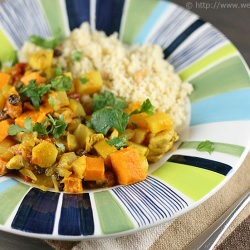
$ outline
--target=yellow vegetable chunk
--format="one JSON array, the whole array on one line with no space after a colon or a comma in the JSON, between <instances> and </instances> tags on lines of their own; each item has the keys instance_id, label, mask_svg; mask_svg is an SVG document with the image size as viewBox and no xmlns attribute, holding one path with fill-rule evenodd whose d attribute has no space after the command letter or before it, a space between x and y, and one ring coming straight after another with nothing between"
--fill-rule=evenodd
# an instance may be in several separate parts
<instances>
[{"instance_id":1,"label":"yellow vegetable chunk","mask_svg":"<svg viewBox=\"0 0 250 250\"><path fill-rule=\"evenodd\" d=\"M55 145L51 143L44 140L32 149L32 163L39 166L43 168L47 168L52 166L56 161L57 156L58 152Z\"/></svg>"},{"instance_id":2,"label":"yellow vegetable chunk","mask_svg":"<svg viewBox=\"0 0 250 250\"><path fill-rule=\"evenodd\" d=\"M147 156L147 155L149 151L148 147L142 145L129 141L127 141L127 145L129 146L133 146L135 148L139 151L141 155Z\"/></svg>"},{"instance_id":3,"label":"yellow vegetable chunk","mask_svg":"<svg viewBox=\"0 0 250 250\"><path fill-rule=\"evenodd\" d=\"M74 151L80 148L80 146L75 135L68 133L67 136L67 147L69 151Z\"/></svg>"},{"instance_id":4,"label":"yellow vegetable chunk","mask_svg":"<svg viewBox=\"0 0 250 250\"><path fill-rule=\"evenodd\" d=\"M86 156L82 156L80 157L73 162L72 163L72 168L74 173L81 179L85 178L84 177L85 172L86 168Z\"/></svg>"},{"instance_id":5,"label":"yellow vegetable chunk","mask_svg":"<svg viewBox=\"0 0 250 250\"><path fill-rule=\"evenodd\" d=\"M131 141L135 142L133 143L141 144L143 143L147 135L148 131L144 129L135 129L134 132L134 134L132 138L131 137Z\"/></svg>"},{"instance_id":6,"label":"yellow vegetable chunk","mask_svg":"<svg viewBox=\"0 0 250 250\"><path fill-rule=\"evenodd\" d=\"M29 64L33 69L37 69L43 71L51 67L53 58L53 51L51 50L41 50L31 55L29 59Z\"/></svg>"},{"instance_id":7,"label":"yellow vegetable chunk","mask_svg":"<svg viewBox=\"0 0 250 250\"><path fill-rule=\"evenodd\" d=\"M13 157L12 157L6 165L7 169L15 169L17 170L22 168L23 167L24 167L23 157L21 155L17 155Z\"/></svg>"},{"instance_id":8,"label":"yellow vegetable chunk","mask_svg":"<svg viewBox=\"0 0 250 250\"><path fill-rule=\"evenodd\" d=\"M159 112L160 113L156 113L147 117L146 116L146 121L149 129L152 133L156 133L160 132L164 130L170 130L174 128L174 125L172 117L165 113Z\"/></svg>"},{"instance_id":9,"label":"yellow vegetable chunk","mask_svg":"<svg viewBox=\"0 0 250 250\"><path fill-rule=\"evenodd\" d=\"M69 104L69 100L67 95L65 91L52 91L49 95L49 100L52 107L55 111L57 111L61 108L65 106L68 106Z\"/></svg>"},{"instance_id":10,"label":"yellow vegetable chunk","mask_svg":"<svg viewBox=\"0 0 250 250\"><path fill-rule=\"evenodd\" d=\"M142 129L146 129L148 128L148 124L146 120L146 119L149 115L145 113L140 113L138 114L134 114L130 116L130 118L129 125L133 127L133 126L137 126L137 127Z\"/></svg>"},{"instance_id":11,"label":"yellow vegetable chunk","mask_svg":"<svg viewBox=\"0 0 250 250\"><path fill-rule=\"evenodd\" d=\"M106 159L109 154L115 152L117 149L112 144L112 146L107 143L106 140L102 139L104 140L102 140L98 142L94 145L94 148L97 152L102 158Z\"/></svg>"},{"instance_id":12,"label":"yellow vegetable chunk","mask_svg":"<svg viewBox=\"0 0 250 250\"><path fill-rule=\"evenodd\" d=\"M4 160L8 160L12 158L14 154L13 153L11 149L11 145L12 147L15 143L15 142L7 138L5 139L1 142L0 143L0 158Z\"/></svg>"},{"instance_id":13,"label":"yellow vegetable chunk","mask_svg":"<svg viewBox=\"0 0 250 250\"><path fill-rule=\"evenodd\" d=\"M0 94L0 109L2 110L4 107L6 100L6 99L3 94Z\"/></svg>"},{"instance_id":14,"label":"yellow vegetable chunk","mask_svg":"<svg viewBox=\"0 0 250 250\"><path fill-rule=\"evenodd\" d=\"M101 90L103 83L102 78L100 72L96 71L92 71L83 75L79 78L75 79L75 86L77 91L80 95L87 94L92 94L97 92Z\"/></svg>"},{"instance_id":15,"label":"yellow vegetable chunk","mask_svg":"<svg viewBox=\"0 0 250 250\"><path fill-rule=\"evenodd\" d=\"M79 143L82 148L85 148L86 144L86 141L87 137L95 133L94 132L92 129L90 129L86 126L82 124L79 124L75 131L74 130L74 135L75 135Z\"/></svg>"},{"instance_id":16,"label":"yellow vegetable chunk","mask_svg":"<svg viewBox=\"0 0 250 250\"><path fill-rule=\"evenodd\" d=\"M2 91L4 87L4 86L8 85L9 82L11 78L10 74L8 74L0 72L0 91Z\"/></svg>"},{"instance_id":17,"label":"yellow vegetable chunk","mask_svg":"<svg viewBox=\"0 0 250 250\"><path fill-rule=\"evenodd\" d=\"M65 153L62 155L58 164L58 168L62 168L60 167L67 169L71 169L71 163L77 159L77 157L75 153L73 152L67 152L69 153Z\"/></svg>"},{"instance_id":18,"label":"yellow vegetable chunk","mask_svg":"<svg viewBox=\"0 0 250 250\"><path fill-rule=\"evenodd\" d=\"M20 169L19 171L22 175L30 178L34 181L37 181L37 178L31 170L26 168L22 168L24 169Z\"/></svg>"},{"instance_id":19,"label":"yellow vegetable chunk","mask_svg":"<svg viewBox=\"0 0 250 250\"><path fill-rule=\"evenodd\" d=\"M84 109L80 102L75 101L77 100L71 99L69 101L69 107L73 112L75 117L76 116L86 116L85 110Z\"/></svg>"}]
</instances>

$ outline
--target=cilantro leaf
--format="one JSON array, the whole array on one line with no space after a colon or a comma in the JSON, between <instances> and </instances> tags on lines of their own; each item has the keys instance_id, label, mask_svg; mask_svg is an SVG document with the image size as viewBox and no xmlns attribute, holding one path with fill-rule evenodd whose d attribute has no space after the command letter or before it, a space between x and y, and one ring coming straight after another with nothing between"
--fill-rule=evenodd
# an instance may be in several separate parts
<instances>
[{"instance_id":1,"label":"cilantro leaf","mask_svg":"<svg viewBox=\"0 0 250 250\"><path fill-rule=\"evenodd\" d=\"M33 130L33 128L32 121L30 117L26 117L25 121L24 122L24 128L16 124L11 124L8 130L8 134L12 136L15 135L20 132L32 132Z\"/></svg>"},{"instance_id":2,"label":"cilantro leaf","mask_svg":"<svg viewBox=\"0 0 250 250\"><path fill-rule=\"evenodd\" d=\"M71 57L73 61L80 61L81 59L81 52L79 51L75 51L72 55Z\"/></svg>"},{"instance_id":3,"label":"cilantro leaf","mask_svg":"<svg viewBox=\"0 0 250 250\"><path fill-rule=\"evenodd\" d=\"M94 112L92 115L91 120L91 124L93 128L97 133L101 133L105 135L106 135L110 128L114 128L120 133L124 134L127 125L129 120L129 115L121 110L119 109L103 108Z\"/></svg>"},{"instance_id":4,"label":"cilantro leaf","mask_svg":"<svg viewBox=\"0 0 250 250\"><path fill-rule=\"evenodd\" d=\"M49 103L52 108L54 108L55 102L53 101L55 101L53 97L51 95L48 100Z\"/></svg>"},{"instance_id":5,"label":"cilantro leaf","mask_svg":"<svg viewBox=\"0 0 250 250\"><path fill-rule=\"evenodd\" d=\"M126 147L127 146L126 141L126 137L124 136L122 137L116 137L109 140L107 140L107 143L112 146L112 145L116 147L118 150L123 147Z\"/></svg>"},{"instance_id":6,"label":"cilantro leaf","mask_svg":"<svg viewBox=\"0 0 250 250\"><path fill-rule=\"evenodd\" d=\"M38 134L38 136L42 136L47 135L47 131L45 126L43 125L45 124L37 123L33 126L33 132L37 132Z\"/></svg>"},{"instance_id":7,"label":"cilantro leaf","mask_svg":"<svg viewBox=\"0 0 250 250\"><path fill-rule=\"evenodd\" d=\"M153 114L154 112L154 107L148 98L143 102L143 104L141 106L140 110L137 109L130 113L130 115L135 114L142 113L144 112L148 114Z\"/></svg>"},{"instance_id":8,"label":"cilantro leaf","mask_svg":"<svg viewBox=\"0 0 250 250\"><path fill-rule=\"evenodd\" d=\"M24 125L25 129L29 130L27 131L32 131L33 130L33 126L32 121L30 117L26 117L25 122L24 120Z\"/></svg>"},{"instance_id":9,"label":"cilantro leaf","mask_svg":"<svg viewBox=\"0 0 250 250\"><path fill-rule=\"evenodd\" d=\"M201 142L200 142L196 148L197 151L204 152L208 152L210 154L215 150L215 146L214 143L208 140L205 141Z\"/></svg>"},{"instance_id":10,"label":"cilantro leaf","mask_svg":"<svg viewBox=\"0 0 250 250\"><path fill-rule=\"evenodd\" d=\"M122 109L127 107L127 105L126 101L122 98L116 98L112 92L108 91L105 91L99 94L94 94L93 99L94 111L96 111L103 108L108 106L113 107L118 109Z\"/></svg>"},{"instance_id":11,"label":"cilantro leaf","mask_svg":"<svg viewBox=\"0 0 250 250\"><path fill-rule=\"evenodd\" d=\"M37 86L36 84L36 80L31 80L28 85L24 86L25 87L20 88L19 93L20 94L22 98L26 97L30 98L31 101L36 110L38 109L41 101L41 98L42 96L50 91L50 87L49 85L41 84Z\"/></svg>"},{"instance_id":12,"label":"cilantro leaf","mask_svg":"<svg viewBox=\"0 0 250 250\"><path fill-rule=\"evenodd\" d=\"M54 67L54 72L56 76L62 75L62 69L61 65L58 65L55 69Z\"/></svg>"},{"instance_id":13,"label":"cilantro leaf","mask_svg":"<svg viewBox=\"0 0 250 250\"><path fill-rule=\"evenodd\" d=\"M56 46L59 40L59 37L57 37L50 39L46 39L36 35L33 35L29 37L29 41L34 44L43 48L50 49L54 49Z\"/></svg>"},{"instance_id":14,"label":"cilantro leaf","mask_svg":"<svg viewBox=\"0 0 250 250\"><path fill-rule=\"evenodd\" d=\"M55 79L51 79L50 84L51 84L51 88L57 90L63 91L67 91L71 89L72 85L72 81L70 77L63 75L64 76L53 78Z\"/></svg>"},{"instance_id":15,"label":"cilantro leaf","mask_svg":"<svg viewBox=\"0 0 250 250\"><path fill-rule=\"evenodd\" d=\"M60 137L64 132L67 126L67 123L65 123L63 115L61 115L60 114L59 119L55 119L50 115L48 115L50 124L51 124L50 131L49 129L48 134L53 136L54 138L59 139Z\"/></svg>"},{"instance_id":16,"label":"cilantro leaf","mask_svg":"<svg viewBox=\"0 0 250 250\"><path fill-rule=\"evenodd\" d=\"M81 77L80 80L81 84L85 84L90 80L86 77Z\"/></svg>"}]
</instances>

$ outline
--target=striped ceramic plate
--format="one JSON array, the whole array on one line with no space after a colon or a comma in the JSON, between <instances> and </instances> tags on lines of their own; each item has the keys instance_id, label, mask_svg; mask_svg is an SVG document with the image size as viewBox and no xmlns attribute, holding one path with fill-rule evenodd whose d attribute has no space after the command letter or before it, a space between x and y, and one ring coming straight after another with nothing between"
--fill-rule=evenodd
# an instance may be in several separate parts
<instances>
[{"instance_id":1,"label":"striped ceramic plate","mask_svg":"<svg viewBox=\"0 0 250 250\"><path fill-rule=\"evenodd\" d=\"M0 61L5 62L16 60L16 52L32 33L47 37L55 35L67 36L72 29L78 26L84 21L89 21L93 29L103 30L108 34L118 31L121 40L127 43L157 43L163 48L165 57L175 68L182 79L191 82L195 88L191 96L191 124L188 136L177 149L167 156L166 161L150 168L150 174L146 180L137 184L87 192L75 195L63 193L45 192L7 177L0 177L0 229L6 231L34 237L57 239L83 239L128 234L172 219L190 210L204 201L224 185L237 170L247 153L250 145L250 82L249 71L242 57L232 43L214 27L194 14L168 1L144 0L143 5L141 0L19 0L5 0L0 5ZM214 150L211 154L195 150L198 144L207 140L211 142Z\"/></svg>"}]
</instances>

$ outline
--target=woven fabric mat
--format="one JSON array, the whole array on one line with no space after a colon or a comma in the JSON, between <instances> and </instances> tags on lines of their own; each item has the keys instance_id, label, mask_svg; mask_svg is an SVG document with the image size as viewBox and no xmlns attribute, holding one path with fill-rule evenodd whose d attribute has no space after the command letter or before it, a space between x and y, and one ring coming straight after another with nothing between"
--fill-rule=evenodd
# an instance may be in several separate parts
<instances>
[{"instance_id":1,"label":"woven fabric mat","mask_svg":"<svg viewBox=\"0 0 250 250\"><path fill-rule=\"evenodd\" d=\"M227 183L213 196L196 208L178 218L172 222L162 224L158 226L127 236L117 238L94 240L90 240L78 242L54 241L47 241L47 243L57 250L78 250L82 249L86 250L90 249L115 250L123 250L132 249L143 250L147 249L152 250L179 250L183 249L196 237L211 224L221 215L242 195L250 188L250 152L241 167ZM250 204L244 208L224 234L215 248L217 250L222 250L230 249L245 250L250 249Z\"/></svg>"}]
</instances>

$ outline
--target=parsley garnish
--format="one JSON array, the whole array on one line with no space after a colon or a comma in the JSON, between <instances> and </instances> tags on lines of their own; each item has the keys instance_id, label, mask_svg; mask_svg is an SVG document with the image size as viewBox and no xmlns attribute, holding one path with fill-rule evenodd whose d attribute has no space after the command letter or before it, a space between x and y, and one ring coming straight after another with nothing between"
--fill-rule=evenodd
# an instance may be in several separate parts
<instances>
[{"instance_id":1,"label":"parsley garnish","mask_svg":"<svg viewBox=\"0 0 250 250\"><path fill-rule=\"evenodd\" d=\"M21 88L20 88L19 92L20 94L23 98L26 97L30 98L31 101L36 110L38 109L41 101L41 98L42 96L50 91L50 87L49 85L41 84L37 86L36 84L36 80L31 80L28 85Z\"/></svg>"},{"instance_id":2,"label":"parsley garnish","mask_svg":"<svg viewBox=\"0 0 250 250\"><path fill-rule=\"evenodd\" d=\"M137 109L130 113L130 115L134 114L143 113L143 112L149 114L153 114L154 112L154 107L148 98L143 102L143 104L141 106L140 110Z\"/></svg>"},{"instance_id":3,"label":"parsley garnish","mask_svg":"<svg viewBox=\"0 0 250 250\"><path fill-rule=\"evenodd\" d=\"M208 140L205 141L201 142L200 142L196 148L197 151L206 152L208 152L210 154L215 150L215 146L214 143Z\"/></svg>"},{"instance_id":4,"label":"parsley garnish","mask_svg":"<svg viewBox=\"0 0 250 250\"><path fill-rule=\"evenodd\" d=\"M54 119L49 113L48 118L49 116L49 121L51 125L49 131L48 129L48 134L53 136L54 138L59 139L61 135L62 135L65 130L67 126L67 124L65 123L63 115L61 115L60 114L59 119Z\"/></svg>"},{"instance_id":5,"label":"parsley garnish","mask_svg":"<svg viewBox=\"0 0 250 250\"><path fill-rule=\"evenodd\" d=\"M62 75L62 69L61 65L58 65L54 70L55 75L57 76Z\"/></svg>"},{"instance_id":6,"label":"parsley garnish","mask_svg":"<svg viewBox=\"0 0 250 250\"><path fill-rule=\"evenodd\" d=\"M110 128L115 128L119 133L124 134L127 125L129 120L129 115L121 110L122 109L103 108L99 110L94 112L91 117L91 124L93 128L97 133L101 133L105 135L106 135Z\"/></svg>"},{"instance_id":7,"label":"parsley garnish","mask_svg":"<svg viewBox=\"0 0 250 250\"><path fill-rule=\"evenodd\" d=\"M85 84L90 80L86 77L81 77L80 80L81 84Z\"/></svg>"},{"instance_id":8,"label":"parsley garnish","mask_svg":"<svg viewBox=\"0 0 250 250\"><path fill-rule=\"evenodd\" d=\"M96 111L103 108L108 106L109 107L113 107L118 109L122 109L127 107L127 105L126 101L122 98L116 98L112 92L108 91L105 91L99 94L94 94L93 99L94 111Z\"/></svg>"},{"instance_id":9,"label":"parsley garnish","mask_svg":"<svg viewBox=\"0 0 250 250\"><path fill-rule=\"evenodd\" d=\"M35 123L34 126L30 117L27 117L24 122L24 128L20 127L19 125L15 124L10 125L8 132L8 134L13 136L20 132L37 132L39 137L40 136L49 135L57 139L61 138L60 137L64 132L67 126L68 125L64 122L64 118L61 114L58 120L54 118L50 115L48 115L48 121L46 121L42 124L43 123Z\"/></svg>"},{"instance_id":10,"label":"parsley garnish","mask_svg":"<svg viewBox=\"0 0 250 250\"><path fill-rule=\"evenodd\" d=\"M81 59L81 52L79 51L75 51L72 55L72 60L75 61L80 61Z\"/></svg>"},{"instance_id":11,"label":"parsley garnish","mask_svg":"<svg viewBox=\"0 0 250 250\"><path fill-rule=\"evenodd\" d=\"M126 137L124 136L122 137L116 137L109 140L107 140L107 143L112 146L112 145L116 147L118 150L122 148L122 147L126 147L127 146L126 141Z\"/></svg>"},{"instance_id":12,"label":"parsley garnish","mask_svg":"<svg viewBox=\"0 0 250 250\"><path fill-rule=\"evenodd\" d=\"M71 89L72 85L72 81L70 77L63 75L64 76L53 78L55 79L51 79L50 84L51 84L51 88L57 90L63 91L67 91Z\"/></svg>"},{"instance_id":13,"label":"parsley garnish","mask_svg":"<svg viewBox=\"0 0 250 250\"><path fill-rule=\"evenodd\" d=\"M50 39L46 39L36 35L33 35L29 37L29 41L34 44L43 48L50 49L54 49L56 46L59 40L59 37L57 37Z\"/></svg>"},{"instance_id":14,"label":"parsley garnish","mask_svg":"<svg viewBox=\"0 0 250 250\"><path fill-rule=\"evenodd\" d=\"M49 103L52 108L54 108L55 102L54 103L54 99L51 95L48 100Z\"/></svg>"}]
</instances>

